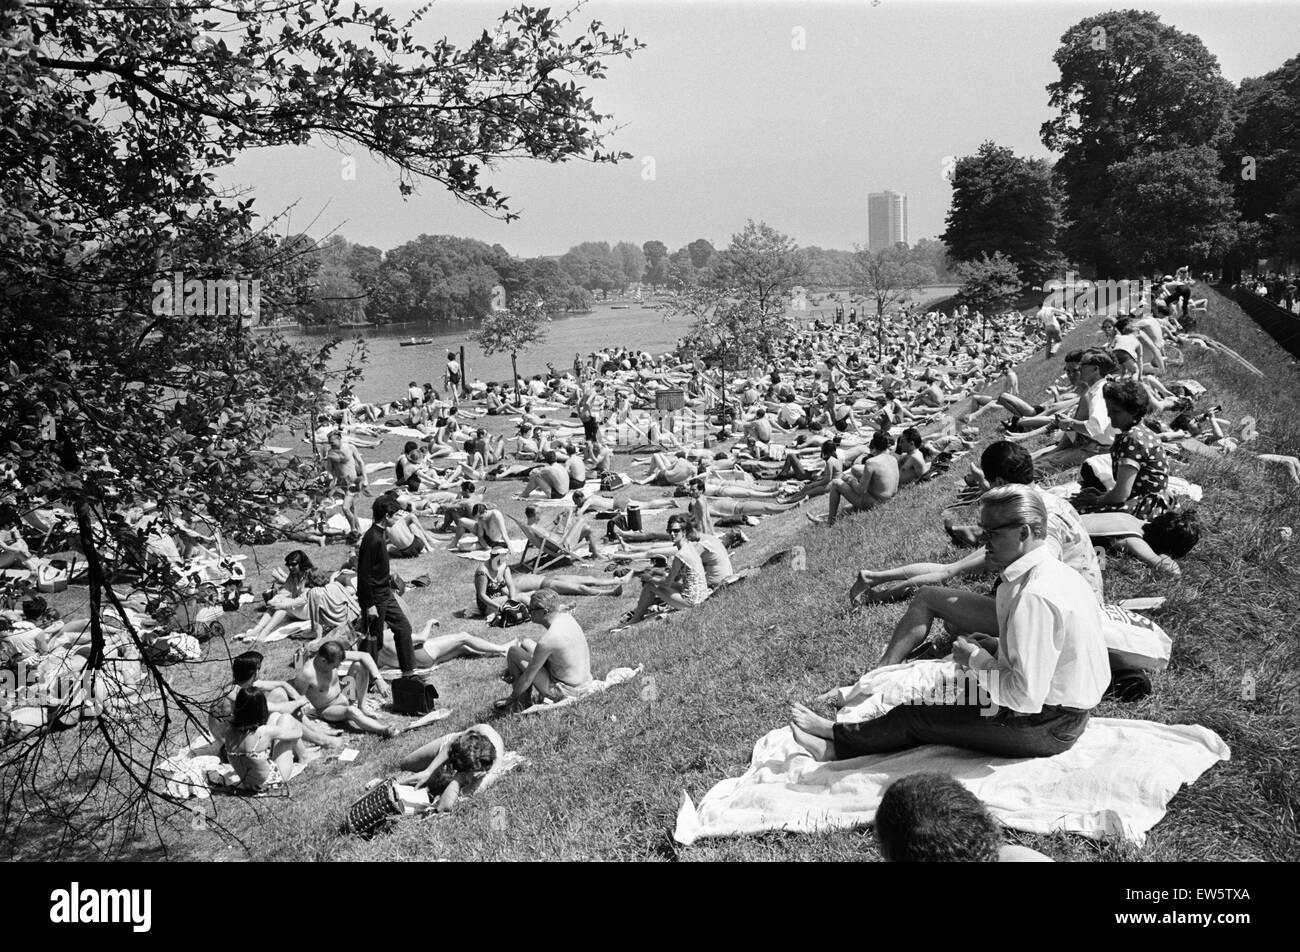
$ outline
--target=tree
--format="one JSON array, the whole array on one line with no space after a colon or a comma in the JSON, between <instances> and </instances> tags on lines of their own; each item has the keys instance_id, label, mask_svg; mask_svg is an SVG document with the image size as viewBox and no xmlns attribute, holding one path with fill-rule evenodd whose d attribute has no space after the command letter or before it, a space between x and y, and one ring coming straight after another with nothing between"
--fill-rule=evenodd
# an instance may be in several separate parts
<instances>
[{"instance_id":1,"label":"tree","mask_svg":"<svg viewBox=\"0 0 1300 952\"><path fill-rule=\"evenodd\" d=\"M943 241L930 238L922 238L911 248L909 256L910 260L917 264L930 268L935 274L937 281L941 283L952 280L951 262L947 247Z\"/></svg>"},{"instance_id":2,"label":"tree","mask_svg":"<svg viewBox=\"0 0 1300 952\"><path fill-rule=\"evenodd\" d=\"M672 253L667 260L667 285L675 291L684 291L698 286L699 282L697 271L691 261L688 249L684 247Z\"/></svg>"},{"instance_id":3,"label":"tree","mask_svg":"<svg viewBox=\"0 0 1300 952\"><path fill-rule=\"evenodd\" d=\"M1042 124L1041 137L1047 147L1062 154L1055 168L1064 192L1067 226L1062 238L1063 250L1073 259L1094 262L1099 276L1117 276L1120 263L1108 252L1106 238L1110 225L1103 210L1111 206L1110 167L1146 154L1208 145L1217 148L1230 133L1229 106L1233 90L1220 73L1218 62L1198 38L1162 23L1154 13L1128 10L1107 12L1080 21L1066 32L1054 57L1062 78L1048 86L1050 104L1060 115Z\"/></svg>"},{"instance_id":4,"label":"tree","mask_svg":"<svg viewBox=\"0 0 1300 952\"><path fill-rule=\"evenodd\" d=\"M1184 264L1199 265L1227 251L1237 238L1238 215L1233 205L1231 187L1220 178L1220 157L1212 148L1207 146L1149 153L1110 166L1111 189L1105 211L1112 227L1106 239L1107 252L1116 260L1134 263L1147 273L1154 269L1169 270Z\"/></svg>"},{"instance_id":5,"label":"tree","mask_svg":"<svg viewBox=\"0 0 1300 952\"><path fill-rule=\"evenodd\" d=\"M740 299L751 303L763 314L778 310L784 313L789 292L806 275L806 262L793 240L764 223L756 224L750 219L741 232L733 236L727 249L719 255L714 267L712 282L715 287L729 290Z\"/></svg>"},{"instance_id":6,"label":"tree","mask_svg":"<svg viewBox=\"0 0 1300 952\"><path fill-rule=\"evenodd\" d=\"M1246 257L1253 267L1255 258L1276 255L1292 262L1300 258L1300 56L1295 56L1277 69L1260 77L1243 80L1237 93L1234 110L1238 117L1232 140L1224 156L1225 174L1233 184L1237 204L1243 218L1260 231L1260 246Z\"/></svg>"},{"instance_id":7,"label":"tree","mask_svg":"<svg viewBox=\"0 0 1300 952\"><path fill-rule=\"evenodd\" d=\"M1056 244L1060 223L1060 205L1049 163L1043 160L1019 158L1009 149L986 140L975 155L958 159L952 179L953 195L945 232L941 237L954 261L967 261L1001 252L1015 263L1026 282L1040 284L1059 266Z\"/></svg>"},{"instance_id":8,"label":"tree","mask_svg":"<svg viewBox=\"0 0 1300 952\"><path fill-rule=\"evenodd\" d=\"M856 248L857 284L861 292L875 301L878 356L883 355L884 330L887 312L899 308L915 292L935 281L934 270L928 266L911 260L908 251L895 246L873 252L865 248Z\"/></svg>"},{"instance_id":9,"label":"tree","mask_svg":"<svg viewBox=\"0 0 1300 952\"><path fill-rule=\"evenodd\" d=\"M668 282L669 275L668 266L668 251L666 245L662 242L655 240L645 242L642 247L646 262L646 270L642 280L651 285L652 291Z\"/></svg>"},{"instance_id":10,"label":"tree","mask_svg":"<svg viewBox=\"0 0 1300 952\"><path fill-rule=\"evenodd\" d=\"M630 284L640 282L646 269L646 259L644 253L640 247L633 243L624 241L616 244L612 250L613 254L619 261L621 266L622 282L621 287L625 289Z\"/></svg>"},{"instance_id":11,"label":"tree","mask_svg":"<svg viewBox=\"0 0 1300 952\"><path fill-rule=\"evenodd\" d=\"M111 573L136 572L155 600L178 595L178 580L149 570L134 530L121 517L128 508L152 501L162 521L185 515L206 522L241 544L262 539L279 514L300 515L319 470L312 458L263 452L271 434L313 423L323 385L354 379L328 370L331 347L305 353L274 336L255 340L243 331L251 319L287 315L306 289L293 268L301 251L272 238L277 219L258 220L251 200L221 192L214 173L248 149L307 143L318 136L345 149L366 149L395 166L404 196L428 179L490 215L516 217L483 174L500 158L612 162L626 155L604 150L608 117L596 111L585 81L601 79L610 56L630 55L641 45L596 23L581 31L543 11L520 7L464 47L443 38L426 47L413 37L423 10L402 22L354 3L227 0L219 3L6 5L0 16L4 97L0 99L0 305L0 469L14 473L0 492L0 523L21 530L21 515L37 506L66 506L74 515L73 539L88 566L89 680L101 686L115 677L106 660L105 611L115 610L155 692L130 705L129 720L114 707L57 738L41 730L0 750L7 834L33 809L71 825L74 838L122 841L158 827L181 806L155 774L159 757L189 725L205 726L204 708L164 678L109 583ZM229 308L229 286L239 286L241 306ZM81 710L69 702L56 709L60 718Z\"/></svg>"},{"instance_id":12,"label":"tree","mask_svg":"<svg viewBox=\"0 0 1300 952\"><path fill-rule=\"evenodd\" d=\"M598 290L605 292L626 286L627 280L624 274L622 258L615 254L607 242L584 242L573 247L560 258L561 265L573 283L593 291Z\"/></svg>"},{"instance_id":13,"label":"tree","mask_svg":"<svg viewBox=\"0 0 1300 952\"><path fill-rule=\"evenodd\" d=\"M517 403L519 398L517 354L545 342L549 320L541 300L535 297L527 297L521 300L513 301L506 310L490 313L475 332L472 338L487 357L499 352L510 353Z\"/></svg>"},{"instance_id":14,"label":"tree","mask_svg":"<svg viewBox=\"0 0 1300 952\"><path fill-rule=\"evenodd\" d=\"M1004 310L1012 305L1023 287L1023 279L1015 263L1008 257L999 252L992 256L982 255L979 259L960 262L955 268L962 283L959 297L973 310L977 310L987 318L987 314ZM980 333L983 339L984 333L983 326Z\"/></svg>"},{"instance_id":15,"label":"tree","mask_svg":"<svg viewBox=\"0 0 1300 952\"><path fill-rule=\"evenodd\" d=\"M715 248L707 239L699 238L686 245L690 257L692 266L698 271L706 267L715 253Z\"/></svg>"}]
</instances>

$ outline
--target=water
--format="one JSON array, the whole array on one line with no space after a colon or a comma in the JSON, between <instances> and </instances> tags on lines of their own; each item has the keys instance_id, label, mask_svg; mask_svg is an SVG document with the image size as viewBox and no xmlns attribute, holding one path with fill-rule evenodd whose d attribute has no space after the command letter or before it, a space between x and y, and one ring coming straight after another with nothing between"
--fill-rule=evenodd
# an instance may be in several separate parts
<instances>
[{"instance_id":1,"label":"water","mask_svg":"<svg viewBox=\"0 0 1300 952\"><path fill-rule=\"evenodd\" d=\"M318 344L331 335L344 337L331 366L341 368L350 349L348 341L359 333L366 339L370 354L363 380L354 388L362 401L373 402L404 397L409 381L432 382L441 390L447 353L464 346L469 379L508 381L511 376L510 354L501 352L486 358L470 337L478 325L468 324L458 327L416 324L395 328L336 329L286 333L287 340ZM518 355L518 370L525 377L544 372L549 361L562 371L572 366L575 353L585 356L601 348L628 347L656 354L674 349L678 340L689 332L690 318L679 316L665 318L668 313L633 304L629 309L612 310L608 304L597 304L591 313L555 317L549 324L546 341ZM434 340L432 345L401 347L399 342L413 338Z\"/></svg>"},{"instance_id":2,"label":"water","mask_svg":"<svg viewBox=\"0 0 1300 952\"><path fill-rule=\"evenodd\" d=\"M348 341L359 334L367 340L369 355L364 377L354 388L362 401L381 402L404 397L409 381L431 382L441 390L447 352L464 347L469 380L506 381L512 379L509 353L486 357L470 338L478 324L467 323L461 326L415 324L399 327L335 328L285 333L287 340L316 344L331 336L343 336L344 342L336 351L331 367L341 369L351 348ZM518 369L525 378L545 371L548 361L562 371L572 367L575 353L585 356L602 348L626 347L657 354L675 349L678 340L690 332L691 318L635 304L625 309L614 309L602 302L590 313L555 317L549 324L546 341L518 356ZM833 308L830 301L798 314L805 320L830 316ZM919 302L942 296L947 287L926 288L914 297ZM432 339L434 344L401 348L401 340Z\"/></svg>"}]
</instances>

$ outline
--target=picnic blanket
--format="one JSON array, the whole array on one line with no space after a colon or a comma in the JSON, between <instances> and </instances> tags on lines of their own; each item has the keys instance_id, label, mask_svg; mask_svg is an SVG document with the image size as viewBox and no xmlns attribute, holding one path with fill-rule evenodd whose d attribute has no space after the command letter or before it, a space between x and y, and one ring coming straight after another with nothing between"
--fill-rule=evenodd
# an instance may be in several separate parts
<instances>
[{"instance_id":1,"label":"picnic blanket","mask_svg":"<svg viewBox=\"0 0 1300 952\"><path fill-rule=\"evenodd\" d=\"M1231 758L1227 745L1212 731L1196 725L1167 725L1139 720L1093 718L1073 749L1052 757L1017 759L995 757L944 745L927 745L905 751L818 763L794 738L788 726L769 732L755 744L750 766L742 776L721 781L707 793L697 808L684 792L673 838L687 846L702 838L750 834L768 830L811 832L870 825L885 789L898 778L927 770L949 774L967 786L1005 826L1033 833L1071 832L1095 839L1121 837L1138 845L1165 814L1168 802L1184 784L1190 784L1215 763ZM892 704L856 694L839 718L861 720ZM887 677L876 682L879 693L892 691Z\"/></svg>"},{"instance_id":2,"label":"picnic blanket","mask_svg":"<svg viewBox=\"0 0 1300 952\"><path fill-rule=\"evenodd\" d=\"M534 714L551 712L576 703L581 700L633 680L643 671L644 665L639 665L635 668L619 667L610 670L604 679L592 681L579 697L568 697L558 702L548 700L539 704L535 704L520 713L525 714Z\"/></svg>"},{"instance_id":3,"label":"picnic blanket","mask_svg":"<svg viewBox=\"0 0 1300 952\"><path fill-rule=\"evenodd\" d=\"M467 552L456 552L457 557L464 559L482 562L487 562L490 557L490 553L486 550L479 549ZM517 555L523 552L528 542L522 539L510 540L509 548L511 553Z\"/></svg>"}]
</instances>

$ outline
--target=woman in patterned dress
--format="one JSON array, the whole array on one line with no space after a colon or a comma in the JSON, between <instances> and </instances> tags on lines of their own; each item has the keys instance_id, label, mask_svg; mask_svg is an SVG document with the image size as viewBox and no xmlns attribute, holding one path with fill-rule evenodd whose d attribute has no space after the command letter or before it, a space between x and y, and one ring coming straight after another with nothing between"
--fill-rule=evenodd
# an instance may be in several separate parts
<instances>
[{"instance_id":1,"label":"woman in patterned dress","mask_svg":"<svg viewBox=\"0 0 1300 952\"><path fill-rule=\"evenodd\" d=\"M1169 509L1167 489L1169 473L1168 459L1160 437L1143 424L1143 419L1150 408L1150 397L1142 383L1132 378L1106 383L1103 394L1112 424L1120 431L1110 449L1114 486L1106 491L1090 485L1071 500L1079 512L1125 511L1146 520Z\"/></svg>"}]
</instances>

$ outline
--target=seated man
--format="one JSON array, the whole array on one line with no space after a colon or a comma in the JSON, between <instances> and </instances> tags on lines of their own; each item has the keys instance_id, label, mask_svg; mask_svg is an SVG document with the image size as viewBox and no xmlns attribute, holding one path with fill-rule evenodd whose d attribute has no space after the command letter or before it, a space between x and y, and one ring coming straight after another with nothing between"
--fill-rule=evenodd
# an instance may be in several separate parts
<instances>
[{"instance_id":1,"label":"seated man","mask_svg":"<svg viewBox=\"0 0 1300 952\"><path fill-rule=\"evenodd\" d=\"M886 502L894 496L898 489L900 476L898 462L891 452L891 441L886 431L882 430L873 435L869 444L870 455L865 462L854 466L849 476L834 480L831 484L827 526L833 526L838 513L841 499L847 500L854 508L865 511Z\"/></svg>"},{"instance_id":2,"label":"seated man","mask_svg":"<svg viewBox=\"0 0 1300 952\"><path fill-rule=\"evenodd\" d=\"M899 478L898 485L901 487L920 480L931 468L922 451L923 440L919 431L914 427L908 427L898 438L896 445L899 468Z\"/></svg>"},{"instance_id":3,"label":"seated man","mask_svg":"<svg viewBox=\"0 0 1300 952\"><path fill-rule=\"evenodd\" d=\"M570 613L560 610L559 595L551 589L542 589L533 594L530 603L532 621L546 629L540 640L522 639L508 649L507 665L513 688L510 696L497 703L498 708L518 711L545 700L559 701L571 697L580 697L591 690L593 682L590 666L590 652L585 633Z\"/></svg>"},{"instance_id":4,"label":"seated man","mask_svg":"<svg viewBox=\"0 0 1300 952\"><path fill-rule=\"evenodd\" d=\"M1054 557L1046 545L1048 514L1039 494L1024 486L1004 486L991 491L982 498L980 521L991 558L1005 566L995 602L997 637L971 641L963 637L954 643L953 656L958 665L972 671L982 691L979 702L937 706L904 704L875 719L860 723L835 723L796 703L790 711L795 738L818 759L839 759L902 750L929 743L945 744L1005 757L1050 756L1070 749L1086 727L1090 714L1110 684L1110 665L1102 633L1104 613L1083 577ZM925 632L932 618L920 612L914 623ZM988 701L998 709L991 716Z\"/></svg>"},{"instance_id":5,"label":"seated man","mask_svg":"<svg viewBox=\"0 0 1300 952\"><path fill-rule=\"evenodd\" d=\"M261 678L261 668L264 657L260 652L249 650L231 659L232 685L223 694L224 698L232 704L240 691L255 689L265 693L270 713L283 713L291 715L302 721L300 726L303 739L310 743L327 746L342 746L338 731L322 729L310 721L303 721L302 710L310 703L291 684L282 680L266 680ZM219 741L224 739L218 735L225 726L215 711L209 722L210 731Z\"/></svg>"},{"instance_id":6,"label":"seated man","mask_svg":"<svg viewBox=\"0 0 1300 952\"><path fill-rule=\"evenodd\" d=\"M390 691L374 660L368 653L347 650L337 641L329 640L320 645L315 654L305 660L295 675L295 686L306 696L322 719L335 723L345 723L352 728L390 738L400 733L400 728L387 725L363 711L362 704L372 683L382 696L388 696ZM338 669L345 660L350 663L347 675L349 682L346 686L339 676Z\"/></svg>"},{"instance_id":7,"label":"seated man","mask_svg":"<svg viewBox=\"0 0 1300 952\"><path fill-rule=\"evenodd\" d=\"M387 542L389 555L395 558L414 558L431 546L431 541L419 520L409 509L403 508L397 501L394 493L394 504L398 507L388 528L388 538Z\"/></svg>"},{"instance_id":8,"label":"seated man","mask_svg":"<svg viewBox=\"0 0 1300 952\"><path fill-rule=\"evenodd\" d=\"M912 600L909 611L899 623L880 664L884 666L903 662L922 641L915 639L918 628L915 620L922 614L943 619L949 626L964 632L992 633L997 623L993 597L940 586L955 577L1002 570L983 546L971 555L947 565L935 563L917 563L883 571L861 571L850 594L851 601L895 582L910 590L922 585ZM1103 574L1092 541L1077 511L1066 501L1033 485L1033 464L1026 449L1016 444L1001 440L990 445L981 456L981 467L990 487L1011 485L1026 486L1037 492L1049 513L1047 543L1054 556L1083 576L1095 594L1099 604L1103 603ZM964 527L949 528L956 535L964 535Z\"/></svg>"},{"instance_id":9,"label":"seated man","mask_svg":"<svg viewBox=\"0 0 1300 952\"><path fill-rule=\"evenodd\" d=\"M1047 473L1080 466L1088 457L1108 452L1115 435L1106 407L1103 391L1107 375L1115 370L1114 360L1104 351L1094 349L1085 351L1079 362L1078 380L1083 392L1072 415L1059 414L1055 419L1055 425L1063 434L1056 445L1036 451L1033 456L1040 469Z\"/></svg>"},{"instance_id":10,"label":"seated man","mask_svg":"<svg viewBox=\"0 0 1300 952\"><path fill-rule=\"evenodd\" d=\"M527 496L540 491L552 499L562 498L570 489L570 479L569 472L564 465L559 462L557 454L549 449L543 455L544 465L535 469L530 473L523 494Z\"/></svg>"},{"instance_id":11,"label":"seated man","mask_svg":"<svg viewBox=\"0 0 1300 952\"><path fill-rule=\"evenodd\" d=\"M650 474L639 484L644 485L678 486L683 484L703 470L688 459L685 452L679 450L673 457L665 453L656 453L652 455Z\"/></svg>"}]
</instances>

